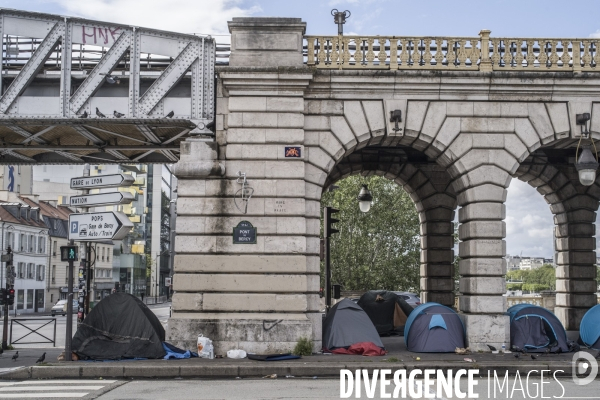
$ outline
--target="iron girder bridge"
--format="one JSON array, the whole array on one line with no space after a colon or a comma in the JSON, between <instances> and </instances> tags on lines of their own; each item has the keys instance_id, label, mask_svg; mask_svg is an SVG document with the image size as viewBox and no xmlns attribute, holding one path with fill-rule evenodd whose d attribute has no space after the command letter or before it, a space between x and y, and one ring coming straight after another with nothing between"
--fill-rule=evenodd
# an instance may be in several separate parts
<instances>
[{"instance_id":1,"label":"iron girder bridge","mask_svg":"<svg viewBox=\"0 0 600 400\"><path fill-rule=\"evenodd\" d=\"M84 19L6 9L0 9L0 30L3 42L0 57L0 163L27 164L124 163L173 163L179 160L179 143L190 135L213 135L215 42L211 37L175 33Z\"/></svg>"}]
</instances>

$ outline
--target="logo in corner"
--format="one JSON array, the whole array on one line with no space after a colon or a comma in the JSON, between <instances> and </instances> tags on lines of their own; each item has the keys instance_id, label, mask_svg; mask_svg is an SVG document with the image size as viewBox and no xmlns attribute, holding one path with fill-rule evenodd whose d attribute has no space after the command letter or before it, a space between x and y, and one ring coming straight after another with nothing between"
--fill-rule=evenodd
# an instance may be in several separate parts
<instances>
[{"instance_id":1,"label":"logo in corner","mask_svg":"<svg viewBox=\"0 0 600 400\"><path fill-rule=\"evenodd\" d=\"M586 385L594 381L598 373L598 363L594 357L590 353L584 352L578 352L573 355L572 362L572 378L574 383L581 386ZM585 377L579 377L583 375L588 375Z\"/></svg>"}]
</instances>

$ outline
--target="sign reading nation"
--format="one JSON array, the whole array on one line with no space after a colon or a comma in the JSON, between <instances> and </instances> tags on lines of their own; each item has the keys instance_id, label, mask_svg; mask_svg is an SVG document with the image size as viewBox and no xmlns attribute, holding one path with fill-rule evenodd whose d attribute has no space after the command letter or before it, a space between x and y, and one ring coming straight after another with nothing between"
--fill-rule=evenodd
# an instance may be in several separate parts
<instances>
[{"instance_id":1,"label":"sign reading nation","mask_svg":"<svg viewBox=\"0 0 600 400\"><path fill-rule=\"evenodd\" d=\"M241 221L237 226L233 228L233 244L257 244L257 228L253 227L251 223L247 221Z\"/></svg>"}]
</instances>

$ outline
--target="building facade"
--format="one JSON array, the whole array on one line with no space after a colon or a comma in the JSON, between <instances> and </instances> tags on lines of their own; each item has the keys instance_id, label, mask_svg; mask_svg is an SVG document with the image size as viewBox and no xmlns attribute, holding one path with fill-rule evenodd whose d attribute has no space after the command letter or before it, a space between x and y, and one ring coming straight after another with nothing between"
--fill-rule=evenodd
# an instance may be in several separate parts
<instances>
[{"instance_id":1,"label":"building facade","mask_svg":"<svg viewBox=\"0 0 600 400\"><path fill-rule=\"evenodd\" d=\"M14 286L15 292L15 303L11 309L20 314L46 311L47 304L51 304L46 297L46 273L48 266L48 246L49 240L48 229L41 216L39 207L34 207L18 202L0 202L0 214L3 248L3 254L10 246L13 256L13 264L16 275ZM5 284L4 275L1 280L3 288Z\"/></svg>"}]
</instances>

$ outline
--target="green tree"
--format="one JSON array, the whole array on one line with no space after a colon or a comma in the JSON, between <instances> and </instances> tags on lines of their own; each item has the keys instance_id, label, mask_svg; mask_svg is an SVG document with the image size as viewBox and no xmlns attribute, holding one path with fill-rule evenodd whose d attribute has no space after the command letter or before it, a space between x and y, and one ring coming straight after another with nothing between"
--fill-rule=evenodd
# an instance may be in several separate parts
<instances>
[{"instance_id":1,"label":"green tree","mask_svg":"<svg viewBox=\"0 0 600 400\"><path fill-rule=\"evenodd\" d=\"M523 282L522 289L538 293L541 290L555 290L556 286L556 270L551 264L545 264L538 268L531 270L519 270L509 271L506 275L507 281L519 281ZM515 291L519 289L511 289Z\"/></svg>"},{"instance_id":2,"label":"green tree","mask_svg":"<svg viewBox=\"0 0 600 400\"><path fill-rule=\"evenodd\" d=\"M330 206L341 211L334 216L341 221L335 225L340 232L331 238L332 282L341 284L344 290L363 290L380 289L418 292L420 275L419 259L420 255L420 240L418 215L413 201L401 187L392 181L376 176L370 177L352 176L335 183L340 187L332 192L324 192L321 202L322 206ZM357 197L362 184L367 184L373 196L372 209L367 213L363 213L359 210ZM322 278L324 275L324 263L322 263Z\"/></svg>"}]
</instances>

